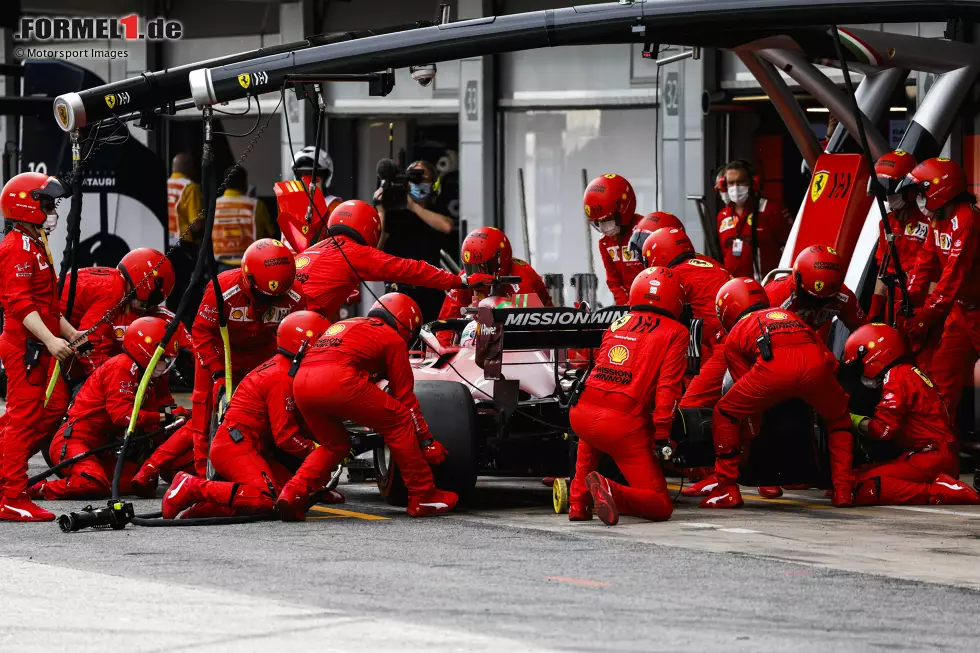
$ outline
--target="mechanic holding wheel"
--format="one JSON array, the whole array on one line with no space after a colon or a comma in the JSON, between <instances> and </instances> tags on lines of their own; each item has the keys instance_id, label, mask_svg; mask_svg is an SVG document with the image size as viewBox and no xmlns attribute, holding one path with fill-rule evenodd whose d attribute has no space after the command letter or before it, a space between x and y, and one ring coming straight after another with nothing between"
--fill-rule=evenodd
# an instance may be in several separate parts
<instances>
[{"instance_id":1,"label":"mechanic holding wheel","mask_svg":"<svg viewBox=\"0 0 980 653\"><path fill-rule=\"evenodd\" d=\"M6 419L0 428L0 520L28 522L54 520L54 515L30 501L26 493L28 460L45 434L37 416L42 414L52 357L63 362L74 353L67 341L76 338L76 330L60 315L55 271L47 249L45 234L55 228L58 219L54 201L70 194L57 178L34 172L24 172L10 179L3 187L0 208L9 228L0 246L0 302L4 317L3 332L0 336L0 357L7 376Z\"/></svg>"},{"instance_id":2,"label":"mechanic holding wheel","mask_svg":"<svg viewBox=\"0 0 980 653\"><path fill-rule=\"evenodd\" d=\"M229 270L218 274L218 282L222 292L231 348L232 380L236 385L249 372L276 353L276 330L284 318L291 313L305 308L307 298L292 288L296 272L293 254L282 242L273 239L260 239L246 249L240 269ZM208 431L216 394L225 382L225 360L213 284L208 285L193 324L192 334L196 356L194 389L191 397L193 406L192 429L196 475L202 477L206 474L208 455Z\"/></svg>"},{"instance_id":3,"label":"mechanic holding wheel","mask_svg":"<svg viewBox=\"0 0 980 653\"><path fill-rule=\"evenodd\" d=\"M726 362L736 384L714 406L713 435L716 456L713 475L681 491L684 496L708 496L701 501L702 508L737 508L744 504L737 484L741 459L758 430L759 418L770 407L791 398L804 399L828 423L831 473L833 485L832 502L836 507L852 504L853 476L853 446L847 396L836 379L837 360L801 317L786 309L771 309L768 297L762 286L755 279L739 277L726 283L719 291L716 304L719 321L727 334L724 347Z\"/></svg>"},{"instance_id":4,"label":"mechanic holding wheel","mask_svg":"<svg viewBox=\"0 0 980 653\"><path fill-rule=\"evenodd\" d=\"M958 463L951 419L941 396L931 379L911 361L903 336L894 328L884 324L869 324L858 329L846 341L843 360L845 364L860 362L863 373L862 384L881 387L882 397L872 418L852 414L852 425L870 440L892 440L904 451L892 461L871 464L857 470L855 501L856 505L919 504L980 504L976 491L958 480Z\"/></svg>"},{"instance_id":5,"label":"mechanic holding wheel","mask_svg":"<svg viewBox=\"0 0 980 653\"><path fill-rule=\"evenodd\" d=\"M294 477L293 472L276 460L276 449L302 460L311 456L330 459L326 464L345 456L350 448L347 436L328 441L321 447L304 432L291 394L292 382L289 372L306 347L317 341L331 323L313 311L298 311L284 318L277 330L277 354L246 375L232 397L227 413L213 440L210 451L211 462L222 481L209 481L186 474L178 474L163 499L163 517L167 519L217 517L271 513L280 490L293 477L294 485L304 488L304 496L324 487L299 476ZM333 503L343 502L344 498L340 492L332 491L318 500ZM293 519L302 519L310 505L297 502Z\"/></svg>"},{"instance_id":6,"label":"mechanic holding wheel","mask_svg":"<svg viewBox=\"0 0 980 653\"><path fill-rule=\"evenodd\" d=\"M308 352L300 365L293 384L293 396L303 418L322 448L306 459L294 478L283 488L276 505L283 520L302 519L308 506L311 488L324 487L331 471L346 456L348 437L343 421L350 420L380 434L389 448L408 491L408 514L414 518L450 512L458 500L456 493L436 489L430 466L441 464L447 456L446 448L432 437L414 392L414 378L406 346L418 337L423 315L414 300L400 293L387 293L376 302L367 316L342 321L332 325ZM380 378L388 379L387 393L373 383ZM327 443L342 442L345 446L334 449Z\"/></svg>"},{"instance_id":7,"label":"mechanic holding wheel","mask_svg":"<svg viewBox=\"0 0 980 653\"><path fill-rule=\"evenodd\" d=\"M626 178L616 174L605 174L594 179L588 185L583 198L584 212L591 226L601 233L598 246L606 274L606 283L614 298L616 305L628 305L632 281L644 268L641 258L629 247L634 227L642 218L636 214L636 198L633 188Z\"/></svg>"},{"instance_id":8,"label":"mechanic holding wheel","mask_svg":"<svg viewBox=\"0 0 980 653\"><path fill-rule=\"evenodd\" d=\"M572 428L579 438L575 476L570 488L569 517L571 521L591 520L593 512L607 525L616 525L620 514L632 515L655 521L668 520L673 507L664 476L654 456L654 448L660 450L668 445L673 416L681 395L683 378L687 365L688 331L678 320L683 307L683 291L679 278L666 267L654 267L643 271L632 282L629 300L630 312L612 324L606 332L596 358L596 364L569 415ZM630 484L625 486L605 478L596 471L600 455L604 452L611 456Z\"/></svg>"},{"instance_id":9,"label":"mechanic holding wheel","mask_svg":"<svg viewBox=\"0 0 980 653\"><path fill-rule=\"evenodd\" d=\"M331 214L327 223L328 237L296 256L296 278L308 300L309 310L314 310L331 321L337 320L339 308L358 292L361 281L388 281L444 290L462 288L465 284L458 276L424 262L394 256L377 249L382 227L381 219L374 207L360 200L349 200L340 204Z\"/></svg>"},{"instance_id":10,"label":"mechanic holding wheel","mask_svg":"<svg viewBox=\"0 0 980 653\"><path fill-rule=\"evenodd\" d=\"M49 447L49 458L56 464L97 447L121 440L129 424L134 406L137 388L156 349L160 344L167 326L164 320L153 317L144 317L133 322L127 331L123 346L124 352L107 360L86 380L68 412L68 419L55 436ZM33 499L54 500L72 498L109 498L117 457L108 451L76 462L66 469L64 477L52 482L43 481L29 488L29 496ZM189 416L185 408L178 407L170 409L176 403L170 392L166 376L176 356L176 342L172 339L152 373L152 381L145 394L136 423L137 427L148 430L167 425L177 418ZM120 489L124 495L134 490L128 481L136 470L135 464L125 464ZM155 485L145 496L153 496ZM189 466L192 461L188 458L183 462ZM178 470L168 470L171 474Z\"/></svg>"}]
</instances>

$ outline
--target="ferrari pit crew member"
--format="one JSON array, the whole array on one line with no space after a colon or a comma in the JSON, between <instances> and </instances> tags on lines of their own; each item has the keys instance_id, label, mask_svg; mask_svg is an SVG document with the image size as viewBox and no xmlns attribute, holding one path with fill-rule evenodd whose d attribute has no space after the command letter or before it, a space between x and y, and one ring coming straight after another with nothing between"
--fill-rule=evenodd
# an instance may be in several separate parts
<instances>
[{"instance_id":1,"label":"ferrari pit crew member","mask_svg":"<svg viewBox=\"0 0 980 653\"><path fill-rule=\"evenodd\" d=\"M261 239L249 246L243 256L241 268L219 273L218 280L224 301L224 309L231 349L232 379L235 385L250 371L271 357L276 352L276 331L283 319L292 312L305 308L305 296L291 288L296 274L295 263L291 252L282 242L271 239ZM193 406L192 426L193 432L195 467L198 476L205 476L208 454L208 430L216 392L225 384L225 358L213 285L209 283L191 329L196 357L194 389L191 398Z\"/></svg>"},{"instance_id":2,"label":"ferrari pit crew member","mask_svg":"<svg viewBox=\"0 0 980 653\"><path fill-rule=\"evenodd\" d=\"M633 188L625 177L614 174L606 174L592 180L586 189L583 200L585 214L592 227L602 234L598 244L606 275L606 282L617 305L626 305L629 300L629 290L636 275L644 269L641 259L634 254L629 245L633 228L641 218L635 214L636 198Z\"/></svg>"},{"instance_id":3,"label":"ferrari pit crew member","mask_svg":"<svg viewBox=\"0 0 980 653\"><path fill-rule=\"evenodd\" d=\"M807 402L828 423L831 474L833 486L832 501L835 506L851 505L853 481L852 473L853 447L848 409L848 398L835 377L837 361L802 318L788 310L771 308L766 292L758 282L749 278L735 278L725 284L718 293L717 304L718 317L727 334L724 346L726 361L736 384L715 405L713 419L713 436L716 456L714 474L681 492L686 496L698 496L711 492L700 504L703 508L737 508L743 504L737 483L742 455L755 435L759 417L769 408L787 399L800 398Z\"/></svg>"},{"instance_id":4,"label":"ferrari pit crew member","mask_svg":"<svg viewBox=\"0 0 980 653\"><path fill-rule=\"evenodd\" d=\"M302 253L296 260L296 278L308 300L308 307L332 321L336 320L340 308L357 289L362 281L388 281L445 290L463 288L465 284L460 277L424 262L392 256L377 249L381 231L381 221L377 212L371 205L359 200L349 200L340 204L330 216L327 225L328 237Z\"/></svg>"},{"instance_id":5,"label":"ferrari pit crew member","mask_svg":"<svg viewBox=\"0 0 980 653\"><path fill-rule=\"evenodd\" d=\"M274 183L274 191L277 199L278 213L277 221L284 241L296 252L301 252L320 240L325 222L334 210L343 200L327 193L333 174L333 162L326 150L310 145L293 154L293 172L296 179ZM313 211L309 212L311 192L314 200Z\"/></svg>"},{"instance_id":6,"label":"ferrari pit crew member","mask_svg":"<svg viewBox=\"0 0 980 653\"><path fill-rule=\"evenodd\" d=\"M157 316L168 322L174 315L159 305L170 295L175 283L174 269L169 260L160 252L151 248L139 248L126 254L116 268L92 267L79 269L70 322L80 332L91 331L86 338L93 348L87 353L69 360L62 367L62 375L56 382L44 412L44 431L46 436L54 435L67 411L71 391L65 379L71 379L74 384L90 375L105 361L122 352L122 340L127 326L138 317ZM71 281L70 274L64 283L60 305L62 313L66 315ZM179 330L178 346L190 347L190 336L182 324ZM133 295L130 302L119 310L115 310L131 291ZM106 319L111 312L111 319Z\"/></svg>"},{"instance_id":7,"label":"ferrari pit crew member","mask_svg":"<svg viewBox=\"0 0 980 653\"><path fill-rule=\"evenodd\" d=\"M917 209L914 186L906 186L901 192L897 187L917 165L913 156L900 149L883 155L875 164L875 171L878 181L886 190L889 226L892 231L899 263L906 276L913 272L917 252L924 246L929 230L929 220ZM878 278L869 313L873 320L884 320L887 291L885 283ZM876 256L879 265L885 256L892 256L887 242L885 228L882 222ZM895 315L899 314L900 303L903 296L900 288L895 288ZM890 258L886 273L895 274L895 262Z\"/></svg>"},{"instance_id":8,"label":"ferrari pit crew member","mask_svg":"<svg viewBox=\"0 0 980 653\"><path fill-rule=\"evenodd\" d=\"M86 380L69 411L67 422L60 428L49 447L49 458L56 464L74 456L122 438L129 424L135 401L137 387L156 349L161 343L167 324L159 318L145 317L137 320L130 326L123 344L124 352L109 359ZM43 481L31 487L29 492L32 499L99 498L109 497L117 457L110 451L81 460L66 468L64 477L53 482ZM159 429L177 417L186 417L186 410L178 407L171 411L165 408L175 403L168 386L166 374L176 355L176 343L172 339L152 373L153 379L146 392L135 425L145 432ZM135 465L125 465L120 491L126 495L133 490L128 480L135 470Z\"/></svg>"},{"instance_id":9,"label":"ferrari pit crew member","mask_svg":"<svg viewBox=\"0 0 980 653\"><path fill-rule=\"evenodd\" d=\"M306 354L294 379L293 394L302 417L326 453L308 457L295 476L282 491L276 505L284 519L301 519L308 507L310 488L323 487L331 471L343 458L348 447L348 436L342 422L349 420L380 433L391 453L408 491L408 515L415 517L440 514L452 510L457 501L457 494L436 489L429 464L442 464L447 454L446 449L432 437L414 392L414 379L406 345L417 338L422 318L418 305L409 297L400 293L387 293L376 302L366 317L353 318L333 324ZM375 385L377 378L388 379L387 392Z\"/></svg>"},{"instance_id":10,"label":"ferrari pit crew member","mask_svg":"<svg viewBox=\"0 0 980 653\"><path fill-rule=\"evenodd\" d=\"M790 215L780 202L761 197L758 178L752 165L745 160L736 160L729 163L725 168L725 178L729 202L719 213L717 219L719 237L723 253L723 265L733 276L754 277L761 280L766 273L777 266L783 245L789 233L791 222Z\"/></svg>"},{"instance_id":11,"label":"ferrari pit crew member","mask_svg":"<svg viewBox=\"0 0 980 653\"><path fill-rule=\"evenodd\" d=\"M629 245L634 257L644 262L643 247L650 235L659 229L674 229L685 230L682 222L675 215L665 212L651 212L639 220L634 226Z\"/></svg>"},{"instance_id":12,"label":"ferrari pit crew member","mask_svg":"<svg viewBox=\"0 0 980 653\"><path fill-rule=\"evenodd\" d=\"M267 513L272 511L279 492L293 476L292 472L275 459L277 449L301 460L313 455L332 459L345 456L349 448L349 440L338 438L321 447L303 432L291 393L292 382L289 371L302 348L315 342L331 324L313 311L298 311L284 318L277 331L277 353L245 376L233 395L228 409L211 445L210 458L214 469L224 481L210 481L179 473L163 499L163 516L167 519L195 517L211 517ZM301 477L295 483L311 492L324 486L305 483ZM299 509L305 514L307 506ZM333 493L342 500L342 494Z\"/></svg>"},{"instance_id":13,"label":"ferrari pit crew member","mask_svg":"<svg viewBox=\"0 0 980 653\"><path fill-rule=\"evenodd\" d=\"M711 407L720 398L724 376L727 368L721 344L724 335L715 310L715 302L719 290L732 276L708 257L697 254L689 238L683 230L663 228L652 233L645 241L643 247L644 258L648 266L663 266L670 269L682 286L684 303L691 306L693 317L703 319L700 357L701 365L699 372L689 384L681 403L681 407Z\"/></svg>"},{"instance_id":14,"label":"ferrari pit crew member","mask_svg":"<svg viewBox=\"0 0 980 653\"><path fill-rule=\"evenodd\" d=\"M503 231L492 227L481 227L471 232L464 240L461 251L464 269L460 276L465 279L471 275L486 275L491 277L518 276L522 279L517 284L513 294L537 295L544 306L551 306L552 302L550 294L541 277L531 266L522 260L513 258L511 244ZM473 304L473 292L467 288L451 290L447 295L439 314L440 320L460 317L462 309Z\"/></svg>"},{"instance_id":15,"label":"ferrari pit crew member","mask_svg":"<svg viewBox=\"0 0 980 653\"><path fill-rule=\"evenodd\" d=\"M570 412L570 424L579 438L575 476L570 489L570 521L590 520L594 511L606 525L615 525L622 513L662 522L670 517L673 507L664 476L654 455L654 443L668 444L674 412L681 396L688 341L687 329L678 321L683 305L683 289L677 276L666 267L651 267L635 277L630 290L629 313L612 324L605 334L596 358L596 365L585 383L584 389ZM627 487L601 476L596 470L602 452L611 456L628 481Z\"/></svg>"},{"instance_id":16,"label":"ferrari pit crew member","mask_svg":"<svg viewBox=\"0 0 980 653\"><path fill-rule=\"evenodd\" d=\"M931 233L918 253L910 280L910 293L914 298L924 295L935 272L941 269L941 274L935 288L913 315L903 323L914 351L918 352L934 330L941 330L942 335L928 370L944 397L954 418L961 393L980 354L980 259L978 255L978 238L976 198L967 192L965 174L956 163L942 157L923 161L909 175L905 183L915 187L918 209L932 221Z\"/></svg>"},{"instance_id":17,"label":"ferrari pit crew member","mask_svg":"<svg viewBox=\"0 0 980 653\"><path fill-rule=\"evenodd\" d=\"M60 316L55 271L47 250L44 231L53 229L57 223L55 200L69 194L57 178L34 172L25 172L12 178L4 185L0 199L0 209L9 229L0 245L0 302L4 318L3 331L0 335L0 358L7 376L6 415L0 429L0 520L19 521L51 521L55 516L31 502L26 494L28 461L45 433L37 417L42 413L48 379L47 374L51 357L64 361L74 353L67 341L76 338L76 330Z\"/></svg>"},{"instance_id":18,"label":"ferrari pit crew member","mask_svg":"<svg viewBox=\"0 0 980 653\"><path fill-rule=\"evenodd\" d=\"M883 324L869 324L858 329L846 340L843 359L845 364L859 362L862 366L864 384L881 386L882 397L872 418L852 414L852 424L870 440L892 440L904 452L892 461L872 464L858 470L854 502L859 505L904 504L980 504L980 498L974 490L958 480L958 464L950 418L942 398L929 377L912 363L902 336L894 327Z\"/></svg>"},{"instance_id":19,"label":"ferrari pit crew member","mask_svg":"<svg viewBox=\"0 0 980 653\"><path fill-rule=\"evenodd\" d=\"M821 245L804 248L797 256L793 266L793 274L773 280L765 288L767 296L773 306L789 310L803 319L825 342L832 318L837 317L851 332L866 323L867 319L854 294L844 283L846 270L841 258L833 248Z\"/></svg>"}]
</instances>

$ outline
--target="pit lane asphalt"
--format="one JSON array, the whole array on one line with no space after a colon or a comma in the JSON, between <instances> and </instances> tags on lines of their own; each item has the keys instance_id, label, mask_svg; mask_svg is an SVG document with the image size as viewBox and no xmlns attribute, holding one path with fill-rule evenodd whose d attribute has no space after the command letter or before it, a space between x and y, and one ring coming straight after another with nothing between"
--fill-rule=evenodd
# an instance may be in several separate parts
<instances>
[{"instance_id":1,"label":"pit lane asphalt","mask_svg":"<svg viewBox=\"0 0 980 653\"><path fill-rule=\"evenodd\" d=\"M302 524L263 523L201 528L128 528L122 532L61 533L56 524L0 524L0 651L264 651L297 650L360 651L757 651L976 650L976 616L980 606L980 507L926 508L929 512L883 508L834 510L817 491L791 492L791 497L770 501L749 494L743 511L699 511L694 500L680 499L672 520L658 525L624 517L619 527L569 522L550 508L550 491L532 480L486 478L470 504L451 516L415 520L384 504L371 484L342 484L349 501L343 506L316 506ZM49 502L55 513L79 509L85 502ZM137 512L159 510L159 502L140 500ZM44 464L35 457L32 472Z\"/></svg>"}]
</instances>

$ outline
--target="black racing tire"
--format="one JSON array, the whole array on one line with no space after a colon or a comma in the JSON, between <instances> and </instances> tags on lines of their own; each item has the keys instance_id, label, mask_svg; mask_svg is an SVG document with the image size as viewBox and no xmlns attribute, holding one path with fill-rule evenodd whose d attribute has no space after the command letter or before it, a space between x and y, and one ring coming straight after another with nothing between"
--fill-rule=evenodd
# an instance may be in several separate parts
<instances>
[{"instance_id":1,"label":"black racing tire","mask_svg":"<svg viewBox=\"0 0 980 653\"><path fill-rule=\"evenodd\" d=\"M471 394L464 384L448 381L416 381L415 391L424 417L434 438L445 446L448 451L447 459L433 470L435 481L438 488L455 492L464 497L472 491L476 483L479 444L475 408ZM374 450L374 461L379 490L388 504L399 506L407 505L408 496L403 480L386 447Z\"/></svg>"}]
</instances>

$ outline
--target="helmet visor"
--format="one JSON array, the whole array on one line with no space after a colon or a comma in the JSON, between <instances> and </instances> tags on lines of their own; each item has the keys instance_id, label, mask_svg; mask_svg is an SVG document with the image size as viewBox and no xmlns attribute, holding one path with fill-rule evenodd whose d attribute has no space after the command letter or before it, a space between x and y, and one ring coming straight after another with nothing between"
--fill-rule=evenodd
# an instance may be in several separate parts
<instances>
[{"instance_id":1,"label":"helmet visor","mask_svg":"<svg viewBox=\"0 0 980 653\"><path fill-rule=\"evenodd\" d=\"M464 263L464 268L467 275L478 274L484 274L496 277L500 267L500 256L497 254L485 261L478 263Z\"/></svg>"},{"instance_id":2,"label":"helmet visor","mask_svg":"<svg viewBox=\"0 0 980 653\"><path fill-rule=\"evenodd\" d=\"M635 260L644 261L643 251L643 247L647 239L653 232L642 230L637 230L632 233L629 243L629 248L633 255Z\"/></svg>"}]
</instances>

